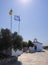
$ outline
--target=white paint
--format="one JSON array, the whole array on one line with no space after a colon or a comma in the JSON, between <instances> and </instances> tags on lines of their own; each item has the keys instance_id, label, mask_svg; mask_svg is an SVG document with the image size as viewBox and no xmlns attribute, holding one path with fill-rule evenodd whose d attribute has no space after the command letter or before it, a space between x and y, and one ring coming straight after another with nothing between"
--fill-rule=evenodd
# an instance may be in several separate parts
<instances>
[{"instance_id":1,"label":"white paint","mask_svg":"<svg viewBox=\"0 0 48 65\"><path fill-rule=\"evenodd\" d=\"M37 51L42 51L43 47L42 48L42 44L38 43L34 43L37 48L36 52Z\"/></svg>"},{"instance_id":2,"label":"white paint","mask_svg":"<svg viewBox=\"0 0 48 65\"><path fill-rule=\"evenodd\" d=\"M34 47L29 47L29 52L34 52L35 51Z\"/></svg>"},{"instance_id":3,"label":"white paint","mask_svg":"<svg viewBox=\"0 0 48 65\"><path fill-rule=\"evenodd\" d=\"M14 51L12 48L12 56L16 56L16 57L20 56L23 52L24 51L17 49L19 50Z\"/></svg>"}]
</instances>

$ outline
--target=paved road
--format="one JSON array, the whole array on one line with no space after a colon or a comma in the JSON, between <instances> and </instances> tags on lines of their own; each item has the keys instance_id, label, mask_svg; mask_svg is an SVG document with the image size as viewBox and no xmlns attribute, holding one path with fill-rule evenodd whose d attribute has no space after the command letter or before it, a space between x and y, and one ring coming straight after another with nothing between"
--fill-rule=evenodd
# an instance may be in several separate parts
<instances>
[{"instance_id":1,"label":"paved road","mask_svg":"<svg viewBox=\"0 0 48 65\"><path fill-rule=\"evenodd\" d=\"M19 55L18 62L14 62L8 65L48 65L48 51L44 51L46 52L42 52L30 53L23 53L20 57Z\"/></svg>"}]
</instances>

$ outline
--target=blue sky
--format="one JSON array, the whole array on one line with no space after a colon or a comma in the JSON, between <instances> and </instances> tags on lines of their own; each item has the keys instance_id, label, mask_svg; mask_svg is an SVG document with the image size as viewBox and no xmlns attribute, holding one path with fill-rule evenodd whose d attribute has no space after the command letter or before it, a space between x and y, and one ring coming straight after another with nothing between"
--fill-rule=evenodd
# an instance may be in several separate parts
<instances>
[{"instance_id":1,"label":"blue sky","mask_svg":"<svg viewBox=\"0 0 48 65\"><path fill-rule=\"evenodd\" d=\"M44 45L48 45L48 0L30 0L31 2L25 5L23 3L19 2L21 0L0 0L0 29L3 28L9 28L10 30L10 25L11 21L10 23L10 17L9 12L12 7L13 12L12 21L12 30L13 32L16 31L18 32L18 21L15 21L14 19L14 15L19 15L21 19L20 24L20 35L22 35L25 41L32 40L32 42L34 38L35 38L39 39L37 40L43 43Z\"/></svg>"}]
</instances>

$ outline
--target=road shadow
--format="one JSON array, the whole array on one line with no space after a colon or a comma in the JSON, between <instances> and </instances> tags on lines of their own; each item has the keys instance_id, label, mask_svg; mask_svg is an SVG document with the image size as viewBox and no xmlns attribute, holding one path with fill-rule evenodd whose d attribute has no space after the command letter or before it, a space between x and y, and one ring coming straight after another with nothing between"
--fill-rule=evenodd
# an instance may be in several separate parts
<instances>
[{"instance_id":1,"label":"road shadow","mask_svg":"<svg viewBox=\"0 0 48 65\"><path fill-rule=\"evenodd\" d=\"M17 62L14 62L6 64L7 65L21 65L23 64L19 61L15 61Z\"/></svg>"}]
</instances>

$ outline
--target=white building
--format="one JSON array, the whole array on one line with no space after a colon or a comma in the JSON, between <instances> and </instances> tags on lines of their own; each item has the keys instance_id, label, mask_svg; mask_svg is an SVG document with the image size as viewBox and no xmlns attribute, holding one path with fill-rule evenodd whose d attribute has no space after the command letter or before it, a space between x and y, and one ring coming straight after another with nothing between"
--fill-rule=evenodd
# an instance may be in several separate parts
<instances>
[{"instance_id":1,"label":"white building","mask_svg":"<svg viewBox=\"0 0 48 65\"><path fill-rule=\"evenodd\" d=\"M35 52L42 51L43 48L42 43L38 42L37 39L34 39L33 44L35 45L33 47L29 47L29 52Z\"/></svg>"}]
</instances>

